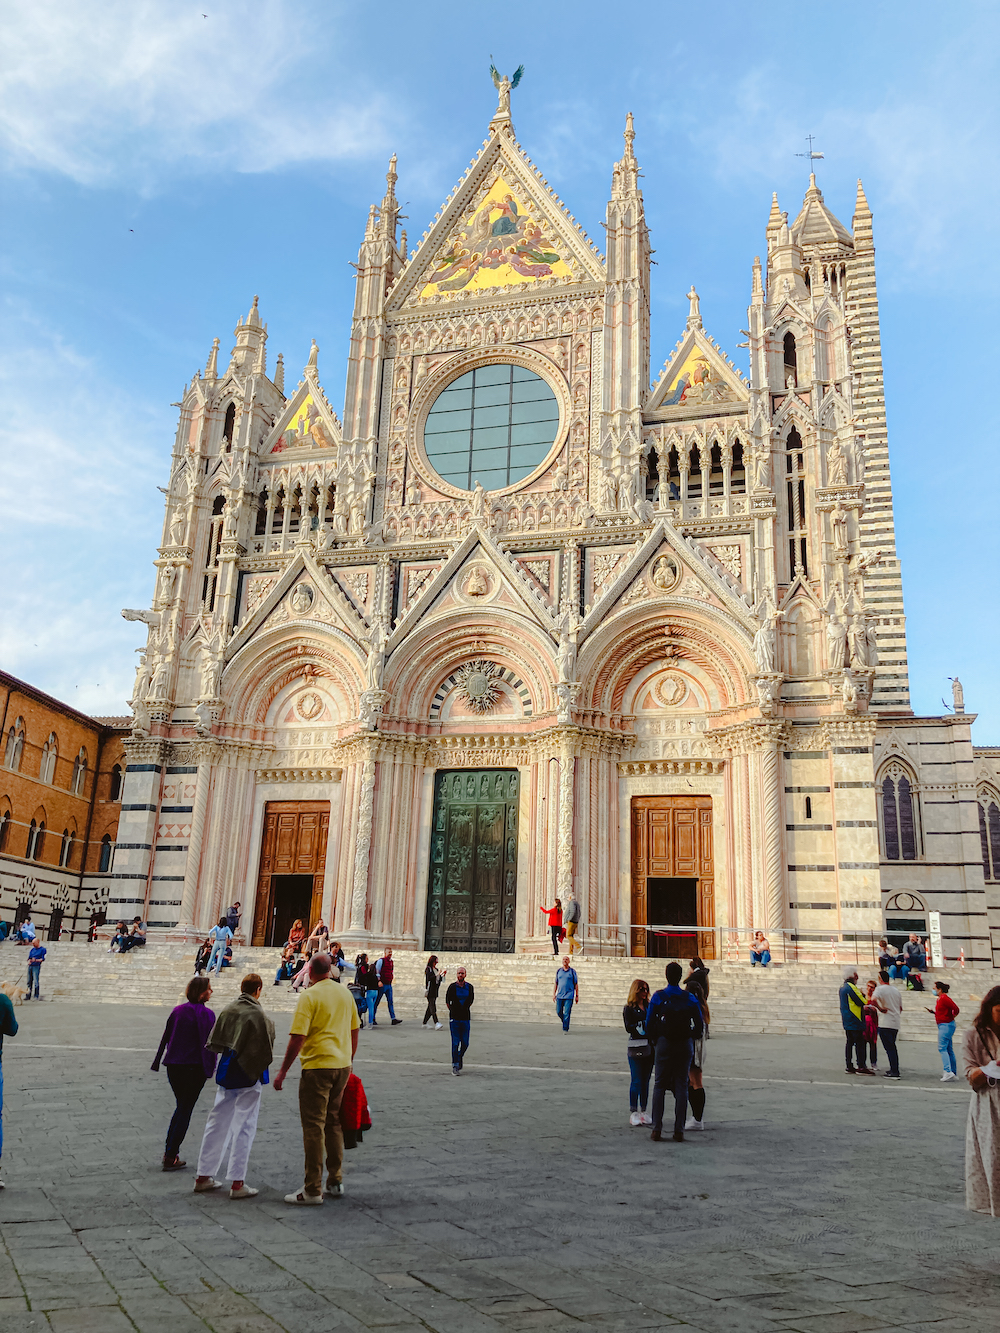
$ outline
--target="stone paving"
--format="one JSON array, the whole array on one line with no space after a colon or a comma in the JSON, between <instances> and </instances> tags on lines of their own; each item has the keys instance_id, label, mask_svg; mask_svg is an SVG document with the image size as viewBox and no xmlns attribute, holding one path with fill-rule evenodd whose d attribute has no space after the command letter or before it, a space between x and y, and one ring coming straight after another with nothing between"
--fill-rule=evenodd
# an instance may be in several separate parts
<instances>
[{"instance_id":1,"label":"stone paving","mask_svg":"<svg viewBox=\"0 0 1000 1333\"><path fill-rule=\"evenodd\" d=\"M369 1094L376 1127L345 1161L346 1196L314 1210L291 1210L281 1196L301 1183L301 1148L296 1111L297 1075L280 1095L267 1088L248 1179L262 1190L252 1202L190 1193L193 1174L165 1175L157 1167L172 1102L165 1076L148 1068L166 1013L152 1008L58 1003L20 1006L21 1034L5 1043L4 1192L0 1197L0 1331L229 1333L433 1330L437 1333L498 1333L502 1330L641 1330L678 1327L710 1333L861 1333L884 1329L952 1333L997 1329L999 1222L963 1210L963 1147L968 1091L964 1084L941 1085L935 1049L925 1044L901 1044L904 1083L845 1078L841 1042L827 1038L719 1035L708 1045L706 1133L659 1144L628 1124L624 1040L612 1031L536 1024L475 1023L465 1076L451 1077L447 1033L423 1031L413 1022L363 1033L357 1067ZM210 1100L206 1088L184 1148L192 1167ZM278 1014L279 1046L283 1049L289 1017Z\"/></svg>"}]
</instances>

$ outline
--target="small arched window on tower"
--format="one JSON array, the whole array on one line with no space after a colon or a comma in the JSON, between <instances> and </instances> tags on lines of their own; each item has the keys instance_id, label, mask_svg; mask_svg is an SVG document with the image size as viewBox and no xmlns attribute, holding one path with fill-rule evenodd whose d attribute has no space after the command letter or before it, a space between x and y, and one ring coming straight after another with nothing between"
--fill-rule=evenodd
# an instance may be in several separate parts
<instances>
[{"instance_id":1,"label":"small arched window on tower","mask_svg":"<svg viewBox=\"0 0 1000 1333\"><path fill-rule=\"evenodd\" d=\"M266 534L267 526L267 507L268 493L265 487L261 492L258 498L258 503L255 527L255 536L261 536Z\"/></svg>"},{"instance_id":2,"label":"small arched window on tower","mask_svg":"<svg viewBox=\"0 0 1000 1333\"><path fill-rule=\"evenodd\" d=\"M83 796L84 790L88 760L86 749L82 746L74 763L71 785L71 791L74 795Z\"/></svg>"},{"instance_id":3,"label":"small arched window on tower","mask_svg":"<svg viewBox=\"0 0 1000 1333\"><path fill-rule=\"evenodd\" d=\"M5 765L14 772L19 771L24 745L25 734L23 718L18 717L8 731L5 753Z\"/></svg>"},{"instance_id":4,"label":"small arched window on tower","mask_svg":"<svg viewBox=\"0 0 1000 1333\"><path fill-rule=\"evenodd\" d=\"M38 832L38 828L36 820L32 819L29 825L26 848L26 859L30 860L34 859Z\"/></svg>"},{"instance_id":5,"label":"small arched window on tower","mask_svg":"<svg viewBox=\"0 0 1000 1333\"><path fill-rule=\"evenodd\" d=\"M59 865L64 868L70 868L72 853L74 838L74 833L67 829L63 830L60 852Z\"/></svg>"},{"instance_id":6,"label":"small arched window on tower","mask_svg":"<svg viewBox=\"0 0 1000 1333\"><path fill-rule=\"evenodd\" d=\"M1000 881L1000 800L991 790L980 790L978 808L984 877L987 881L994 882Z\"/></svg>"},{"instance_id":7,"label":"small arched window on tower","mask_svg":"<svg viewBox=\"0 0 1000 1333\"><path fill-rule=\"evenodd\" d=\"M235 433L236 407L234 402L230 402L227 408L225 418L223 432L223 437L225 444L225 453L231 452Z\"/></svg>"},{"instance_id":8,"label":"small arched window on tower","mask_svg":"<svg viewBox=\"0 0 1000 1333\"><path fill-rule=\"evenodd\" d=\"M789 544L789 580L797 575L808 576L808 545L804 455L802 439L794 425L786 440L786 467L788 540Z\"/></svg>"},{"instance_id":9,"label":"small arched window on tower","mask_svg":"<svg viewBox=\"0 0 1000 1333\"><path fill-rule=\"evenodd\" d=\"M119 801L121 797L123 774L121 765L116 763L112 768L110 777L109 796L109 800L113 802Z\"/></svg>"},{"instance_id":10,"label":"small arched window on tower","mask_svg":"<svg viewBox=\"0 0 1000 1333\"><path fill-rule=\"evenodd\" d=\"M46 825L44 819L37 824L32 819L29 833L29 844L28 859L38 861L42 860L45 840Z\"/></svg>"},{"instance_id":11,"label":"small arched window on tower","mask_svg":"<svg viewBox=\"0 0 1000 1333\"><path fill-rule=\"evenodd\" d=\"M786 388L797 388L797 352L795 335L789 331L784 335L783 344L783 354L784 380Z\"/></svg>"},{"instance_id":12,"label":"small arched window on tower","mask_svg":"<svg viewBox=\"0 0 1000 1333\"><path fill-rule=\"evenodd\" d=\"M48 739L43 747L40 769L40 780L50 785L54 782L57 753L57 740L54 733L50 733Z\"/></svg>"},{"instance_id":13,"label":"small arched window on tower","mask_svg":"<svg viewBox=\"0 0 1000 1333\"><path fill-rule=\"evenodd\" d=\"M731 494L738 495L746 494L746 477L743 444L738 440L733 443L731 471Z\"/></svg>"},{"instance_id":14,"label":"small arched window on tower","mask_svg":"<svg viewBox=\"0 0 1000 1333\"><path fill-rule=\"evenodd\" d=\"M880 801L884 859L888 861L915 861L918 856L919 831L913 778L899 763L892 763L883 773L880 784Z\"/></svg>"},{"instance_id":15,"label":"small arched window on tower","mask_svg":"<svg viewBox=\"0 0 1000 1333\"><path fill-rule=\"evenodd\" d=\"M210 523L203 581L202 601L204 609L211 613L214 609L217 588L219 555L223 535L225 498L220 495L214 499L211 523Z\"/></svg>"},{"instance_id":16,"label":"small arched window on tower","mask_svg":"<svg viewBox=\"0 0 1000 1333\"><path fill-rule=\"evenodd\" d=\"M100 873L107 873L111 868L113 845L112 840L109 834L105 834L102 838L100 843L99 864L98 868Z\"/></svg>"},{"instance_id":17,"label":"small arched window on tower","mask_svg":"<svg viewBox=\"0 0 1000 1333\"><path fill-rule=\"evenodd\" d=\"M687 494L688 499L700 499L702 495L702 477L699 450L692 446L688 456L688 471Z\"/></svg>"},{"instance_id":18,"label":"small arched window on tower","mask_svg":"<svg viewBox=\"0 0 1000 1333\"><path fill-rule=\"evenodd\" d=\"M721 448L717 441L711 445L710 460L709 493L713 496L720 496L724 494L725 487Z\"/></svg>"},{"instance_id":19,"label":"small arched window on tower","mask_svg":"<svg viewBox=\"0 0 1000 1333\"><path fill-rule=\"evenodd\" d=\"M645 499L655 505L659 499L660 482L656 449L652 447L645 456Z\"/></svg>"},{"instance_id":20,"label":"small arched window on tower","mask_svg":"<svg viewBox=\"0 0 1000 1333\"><path fill-rule=\"evenodd\" d=\"M6 847L11 821L11 811L6 805L0 812L0 852L4 851Z\"/></svg>"}]
</instances>

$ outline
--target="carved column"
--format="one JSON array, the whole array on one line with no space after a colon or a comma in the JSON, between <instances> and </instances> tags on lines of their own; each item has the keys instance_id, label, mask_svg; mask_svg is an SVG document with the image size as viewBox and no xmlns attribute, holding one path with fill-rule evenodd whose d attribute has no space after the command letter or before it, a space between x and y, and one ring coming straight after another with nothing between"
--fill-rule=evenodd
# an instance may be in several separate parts
<instances>
[{"instance_id":1,"label":"carved column","mask_svg":"<svg viewBox=\"0 0 1000 1333\"><path fill-rule=\"evenodd\" d=\"M564 903L574 893L573 866L574 840L574 803L576 758L571 744L565 740L560 747L560 756L558 794L557 893Z\"/></svg>"},{"instance_id":2,"label":"carved column","mask_svg":"<svg viewBox=\"0 0 1000 1333\"><path fill-rule=\"evenodd\" d=\"M369 876L369 861L373 826L374 794L376 775L376 762L369 758L364 761L361 771L356 829L356 840L350 916L350 932L364 932L366 927L365 918Z\"/></svg>"},{"instance_id":3,"label":"carved column","mask_svg":"<svg viewBox=\"0 0 1000 1333\"><path fill-rule=\"evenodd\" d=\"M766 929L777 930L782 928L785 920L784 903L784 868L782 864L782 837L781 820L782 802L780 788L780 762L776 745L772 742L762 747L760 758L760 800L762 811L762 847L764 859L763 873Z\"/></svg>"}]
</instances>

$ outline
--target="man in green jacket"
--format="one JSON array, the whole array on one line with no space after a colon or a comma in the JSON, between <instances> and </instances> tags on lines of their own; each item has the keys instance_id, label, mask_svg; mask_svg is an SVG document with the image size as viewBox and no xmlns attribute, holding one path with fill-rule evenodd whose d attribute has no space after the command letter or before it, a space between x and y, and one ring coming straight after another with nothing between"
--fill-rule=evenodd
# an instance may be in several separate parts
<instances>
[{"instance_id":1,"label":"man in green jacket","mask_svg":"<svg viewBox=\"0 0 1000 1333\"><path fill-rule=\"evenodd\" d=\"M2 1158L3 1139L2 1132L3 1088L2 1049L3 1036L14 1037L18 1031L18 1025L11 1000L5 992L0 991L0 1158ZM4 1189L4 1182L0 1178L0 1189Z\"/></svg>"}]
</instances>

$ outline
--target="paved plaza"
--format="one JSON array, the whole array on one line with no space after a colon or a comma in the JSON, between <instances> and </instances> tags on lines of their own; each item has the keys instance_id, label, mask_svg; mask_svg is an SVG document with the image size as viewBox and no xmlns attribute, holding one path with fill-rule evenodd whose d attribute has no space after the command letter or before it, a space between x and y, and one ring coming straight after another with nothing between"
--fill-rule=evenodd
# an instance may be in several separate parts
<instances>
[{"instance_id":1,"label":"paved plaza","mask_svg":"<svg viewBox=\"0 0 1000 1333\"><path fill-rule=\"evenodd\" d=\"M940 1084L937 1052L928 1044L900 1044L904 1083L844 1077L842 1042L829 1038L716 1036L708 1046L706 1132L677 1145L629 1127L623 1034L591 1028L562 1033L558 1025L477 1023L464 1077L451 1076L447 1031L425 1032L412 1022L362 1033L357 1068L369 1094L375 1127L345 1160L346 1196L312 1211L288 1208L281 1195L302 1184L296 1069L282 1094L266 1089L248 1180L262 1191L252 1202L192 1194L193 1173L166 1175L157 1169L172 1102L165 1075L148 1071L167 1010L58 1003L19 1007L20 1034L5 1043L3 1258L0 1331L229 1333L433 1330L437 1333L498 1333L502 1330L645 1330L679 1326L714 1333L991 1330L997 1328L999 1222L964 1211L963 1147L968 1088ZM193 1166L210 1098L205 1090L182 1153ZM284 1050L289 1016L278 1015L278 1050Z\"/></svg>"}]
</instances>

